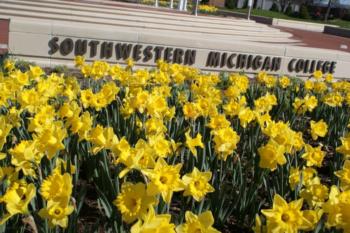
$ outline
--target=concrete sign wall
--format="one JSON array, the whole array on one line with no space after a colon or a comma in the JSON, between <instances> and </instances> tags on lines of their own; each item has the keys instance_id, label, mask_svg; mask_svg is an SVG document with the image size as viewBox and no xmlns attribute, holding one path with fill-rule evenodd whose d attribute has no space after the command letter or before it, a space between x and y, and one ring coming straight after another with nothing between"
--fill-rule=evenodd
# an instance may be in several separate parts
<instances>
[{"instance_id":1,"label":"concrete sign wall","mask_svg":"<svg viewBox=\"0 0 350 233\"><path fill-rule=\"evenodd\" d=\"M195 17L191 15L131 8L55 0L38 0L34 1L18 0L0 0L0 13L2 18L10 20L8 32L8 52L18 58L36 62L41 65L48 66L62 65L73 66L73 59L75 55L84 55L89 62L100 59L113 63L123 64L127 58L133 58L138 67L152 67L159 58L172 63L178 63L199 68L205 71L227 71L236 72L243 71L249 74L256 73L261 70L280 75L285 74L300 76L308 76L315 70L321 69L325 72L332 72L336 78L347 78L350 65L350 54L346 52L304 47L302 43L290 34L269 26L242 19L202 16Z\"/></svg>"},{"instance_id":2,"label":"concrete sign wall","mask_svg":"<svg viewBox=\"0 0 350 233\"><path fill-rule=\"evenodd\" d=\"M21 21L23 20L11 20L10 25L9 40L9 51L16 56L36 61L43 65L71 64L75 55L84 55L88 61L97 59L106 60L113 63L123 63L129 57L134 59L139 66L153 66L158 58L173 63L178 63L191 66L210 71L244 71L248 73L255 73L262 69L274 74L285 74L301 76L307 76L317 69L321 69L325 72L332 72L338 78L347 77L350 64L350 55L343 53L337 53L327 50L298 47L289 47L257 44L231 41L218 43L214 40L168 37L164 35L156 35L144 33L139 33L124 31L110 31L94 28L83 28L78 25L69 25L56 22L52 23Z\"/></svg>"}]
</instances>

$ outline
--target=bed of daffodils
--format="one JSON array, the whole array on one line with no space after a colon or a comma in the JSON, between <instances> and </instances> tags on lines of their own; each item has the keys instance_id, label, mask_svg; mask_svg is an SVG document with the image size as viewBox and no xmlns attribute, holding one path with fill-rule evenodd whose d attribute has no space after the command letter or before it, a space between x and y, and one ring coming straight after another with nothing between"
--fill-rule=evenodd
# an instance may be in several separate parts
<instances>
[{"instance_id":1,"label":"bed of daffodils","mask_svg":"<svg viewBox=\"0 0 350 233\"><path fill-rule=\"evenodd\" d=\"M32 232L55 233L62 232L201 233L229 232L284 233L310 232L350 232L350 137L348 133L350 96L350 83L346 81L334 81L332 75L317 71L305 81L285 76L277 77L261 72L251 80L243 74L207 74L193 68L158 61L156 69L135 69L132 59L127 61L127 66L111 65L101 61L86 64L83 57L76 57L75 62L80 74L45 73L42 68L35 66L19 69L12 60L5 61L0 76L0 232Z\"/></svg>"},{"instance_id":2,"label":"bed of daffodils","mask_svg":"<svg viewBox=\"0 0 350 233\"><path fill-rule=\"evenodd\" d=\"M199 5L199 7L198 7L201 12L208 13L213 13L217 12L218 8L212 5L201 5L203 4Z\"/></svg>"}]
</instances>

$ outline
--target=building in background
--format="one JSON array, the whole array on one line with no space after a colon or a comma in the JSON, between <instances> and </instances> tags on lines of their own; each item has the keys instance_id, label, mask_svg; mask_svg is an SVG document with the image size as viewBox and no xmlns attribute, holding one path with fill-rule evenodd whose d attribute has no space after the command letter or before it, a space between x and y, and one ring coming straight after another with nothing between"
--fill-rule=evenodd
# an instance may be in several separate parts
<instances>
[{"instance_id":1,"label":"building in background","mask_svg":"<svg viewBox=\"0 0 350 233\"><path fill-rule=\"evenodd\" d=\"M330 0L310 0L312 1L306 0L293 0L289 1L292 8L292 10L298 12L301 4L307 4L311 6L319 7L324 8L328 7L329 1ZM255 0L258 2L254 3L255 8L263 9L266 10L270 10L274 2L275 2L278 6L281 1L277 0ZM350 9L350 0L332 0L332 8L345 9ZM225 0L209 0L209 5L215 5L213 6L221 7L225 6ZM242 8L246 5L248 0L237 0L236 4L237 8Z\"/></svg>"}]
</instances>

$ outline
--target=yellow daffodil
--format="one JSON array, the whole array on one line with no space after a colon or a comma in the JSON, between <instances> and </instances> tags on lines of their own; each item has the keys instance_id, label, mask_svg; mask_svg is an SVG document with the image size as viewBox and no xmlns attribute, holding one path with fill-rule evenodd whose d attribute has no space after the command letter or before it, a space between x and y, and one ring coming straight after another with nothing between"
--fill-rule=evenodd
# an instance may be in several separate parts
<instances>
[{"instance_id":1,"label":"yellow daffodil","mask_svg":"<svg viewBox=\"0 0 350 233\"><path fill-rule=\"evenodd\" d=\"M323 72L320 70L318 70L313 73L313 77L317 80L320 80L323 76Z\"/></svg>"},{"instance_id":2,"label":"yellow daffodil","mask_svg":"<svg viewBox=\"0 0 350 233\"><path fill-rule=\"evenodd\" d=\"M171 223L170 224L171 216L172 215L166 214L156 215L153 208L150 208L146 216L145 216L140 220L139 220L131 227L130 232L133 233L145 233L149 232L156 233L175 233L175 225Z\"/></svg>"},{"instance_id":3,"label":"yellow daffodil","mask_svg":"<svg viewBox=\"0 0 350 233\"><path fill-rule=\"evenodd\" d=\"M325 81L329 83L331 83L333 80L333 75L329 73L327 73L324 78L325 78Z\"/></svg>"},{"instance_id":4,"label":"yellow daffodil","mask_svg":"<svg viewBox=\"0 0 350 233\"><path fill-rule=\"evenodd\" d=\"M198 108L196 104L194 103L189 102L189 103L184 104L183 107L183 113L186 119L196 119L199 115L200 113Z\"/></svg>"},{"instance_id":5,"label":"yellow daffodil","mask_svg":"<svg viewBox=\"0 0 350 233\"><path fill-rule=\"evenodd\" d=\"M303 213L301 210L303 203L303 199L301 199L287 203L282 197L277 194L274 195L273 205L272 209L264 209L260 212L267 218L267 228L268 232L283 233L296 233L300 230L307 229L313 226L303 215Z\"/></svg>"},{"instance_id":6,"label":"yellow daffodil","mask_svg":"<svg viewBox=\"0 0 350 233\"><path fill-rule=\"evenodd\" d=\"M94 94L91 89L86 89L88 90L82 90L81 93L81 101L85 109L86 108L87 108L91 106L95 102L95 98L96 98Z\"/></svg>"},{"instance_id":7,"label":"yellow daffodil","mask_svg":"<svg viewBox=\"0 0 350 233\"><path fill-rule=\"evenodd\" d=\"M256 215L255 218L255 226L251 229L255 232L253 233L263 233L267 232L266 226L263 225L260 217L257 213Z\"/></svg>"},{"instance_id":8,"label":"yellow daffodil","mask_svg":"<svg viewBox=\"0 0 350 233\"><path fill-rule=\"evenodd\" d=\"M1 225L5 222L12 216L18 214L28 214L28 205L30 202L34 197L36 193L36 190L34 184L27 184L24 180L20 180L11 184L11 185L6 191L4 195L0 197L0 203L3 202L5 203L6 209L8 213L3 215L0 219L0 225Z\"/></svg>"},{"instance_id":9,"label":"yellow daffodil","mask_svg":"<svg viewBox=\"0 0 350 233\"><path fill-rule=\"evenodd\" d=\"M318 103L318 101L316 97L314 96L309 96L309 94L308 94L303 98L305 99L296 98L293 104L294 110L299 114L303 114L307 112L307 111L311 112L317 107Z\"/></svg>"},{"instance_id":10,"label":"yellow daffodil","mask_svg":"<svg viewBox=\"0 0 350 233\"><path fill-rule=\"evenodd\" d=\"M208 127L215 130L216 129L229 127L230 126L230 122L226 119L225 115L222 115L221 114L211 117L209 124L207 124Z\"/></svg>"},{"instance_id":11,"label":"yellow daffodil","mask_svg":"<svg viewBox=\"0 0 350 233\"><path fill-rule=\"evenodd\" d=\"M40 193L43 198L47 200L51 200L65 198L69 199L72 193L72 188L73 188L71 175L65 172L62 176L61 173L56 172L46 178L43 182L40 189Z\"/></svg>"},{"instance_id":12,"label":"yellow daffodil","mask_svg":"<svg viewBox=\"0 0 350 233\"><path fill-rule=\"evenodd\" d=\"M314 82L310 80L306 80L304 83L304 86L306 90L312 90L314 87Z\"/></svg>"},{"instance_id":13,"label":"yellow daffodil","mask_svg":"<svg viewBox=\"0 0 350 233\"><path fill-rule=\"evenodd\" d=\"M15 69L15 61L10 59L6 59L4 62L4 68L8 70L9 71L11 71Z\"/></svg>"},{"instance_id":14,"label":"yellow daffodil","mask_svg":"<svg viewBox=\"0 0 350 233\"><path fill-rule=\"evenodd\" d=\"M121 191L113 203L118 208L122 215L123 219L126 223L131 223L138 219L139 219L143 216L147 215L148 208L153 208L152 205L156 204L156 198L153 196L149 196L146 191L146 185L142 183L133 184L127 182L122 185Z\"/></svg>"},{"instance_id":15,"label":"yellow daffodil","mask_svg":"<svg viewBox=\"0 0 350 233\"><path fill-rule=\"evenodd\" d=\"M7 137L12 128L12 125L7 123L6 117L4 116L0 116L0 151L1 151L3 147L6 142Z\"/></svg>"},{"instance_id":16,"label":"yellow daffodil","mask_svg":"<svg viewBox=\"0 0 350 233\"><path fill-rule=\"evenodd\" d=\"M312 120L310 123L311 133L313 140L317 140L318 137L325 137L328 131L328 125L322 120L316 122Z\"/></svg>"},{"instance_id":17,"label":"yellow daffodil","mask_svg":"<svg viewBox=\"0 0 350 233\"><path fill-rule=\"evenodd\" d=\"M164 124L162 119L156 118L151 118L147 120L145 124L145 127L147 135L155 135L165 133L167 129Z\"/></svg>"},{"instance_id":18,"label":"yellow daffodil","mask_svg":"<svg viewBox=\"0 0 350 233\"><path fill-rule=\"evenodd\" d=\"M277 165L282 165L286 163L287 161L284 155L285 151L285 147L279 144L273 140L270 140L266 145L259 148L258 151L260 158L259 166L262 168L267 168L273 171L277 168Z\"/></svg>"},{"instance_id":19,"label":"yellow daffodil","mask_svg":"<svg viewBox=\"0 0 350 233\"><path fill-rule=\"evenodd\" d=\"M273 106L277 105L277 99L275 95L268 93L267 94L259 98L254 101L255 108L255 112L256 111L260 113L264 113L269 112L272 108Z\"/></svg>"},{"instance_id":20,"label":"yellow daffodil","mask_svg":"<svg viewBox=\"0 0 350 233\"><path fill-rule=\"evenodd\" d=\"M100 150L105 149L113 150L119 141L117 136L114 133L113 127L109 127L105 128L100 125L97 125L96 127L91 130L88 139L93 145L93 146L92 150L93 154L97 154Z\"/></svg>"},{"instance_id":21,"label":"yellow daffodil","mask_svg":"<svg viewBox=\"0 0 350 233\"><path fill-rule=\"evenodd\" d=\"M21 116L22 110L19 110L14 107L11 107L8 112L7 117L7 119L8 123L9 123L15 127L20 127L21 123Z\"/></svg>"},{"instance_id":22,"label":"yellow daffodil","mask_svg":"<svg viewBox=\"0 0 350 233\"><path fill-rule=\"evenodd\" d=\"M79 114L81 110L81 109L77 102L73 101L69 103L64 103L59 110L58 113L61 119L65 118L69 119L76 115L80 115Z\"/></svg>"},{"instance_id":23,"label":"yellow daffodil","mask_svg":"<svg viewBox=\"0 0 350 233\"><path fill-rule=\"evenodd\" d=\"M331 185L328 201L323 204L322 207L324 211L327 215L326 227L329 228L339 226L342 224L341 212L339 202L340 204L340 196L341 192L337 186L333 185L332 187Z\"/></svg>"},{"instance_id":24,"label":"yellow daffodil","mask_svg":"<svg viewBox=\"0 0 350 233\"><path fill-rule=\"evenodd\" d=\"M13 148L9 150L10 153L12 157L11 158L11 164L15 166L16 167L16 171L21 171L26 175L31 176L36 179L36 166L34 165L39 165L43 155L38 149L38 145L37 141L28 141L24 140L19 143Z\"/></svg>"},{"instance_id":25,"label":"yellow daffodil","mask_svg":"<svg viewBox=\"0 0 350 233\"><path fill-rule=\"evenodd\" d=\"M179 233L190 233L194 232L209 233L218 233L221 232L212 227L214 223L214 219L211 212L209 211L204 212L198 215L198 216L193 213L190 211L186 211L185 216L185 218L186 222L176 227L176 232Z\"/></svg>"},{"instance_id":26,"label":"yellow daffodil","mask_svg":"<svg viewBox=\"0 0 350 233\"><path fill-rule=\"evenodd\" d=\"M182 178L183 182L186 186L185 191L183 195L186 196L193 196L193 197L196 201L200 201L204 198L206 194L214 191L214 189L209 183L210 180L213 174L209 171L205 172L200 172L195 166L192 172L193 173L185 174Z\"/></svg>"},{"instance_id":27,"label":"yellow daffodil","mask_svg":"<svg viewBox=\"0 0 350 233\"><path fill-rule=\"evenodd\" d=\"M58 158L56 160L56 165L52 172L52 174L59 173L57 174L61 174L63 168L64 172L68 172L68 168L70 170L69 174L75 174L76 170L76 166L75 166L72 164L70 164L70 167L67 166L68 162L63 160L64 159Z\"/></svg>"},{"instance_id":28,"label":"yellow daffodil","mask_svg":"<svg viewBox=\"0 0 350 233\"><path fill-rule=\"evenodd\" d=\"M39 216L44 219L47 219L50 227L61 226L59 227L66 228L68 225L68 216L74 211L74 207L73 206L69 204L69 199L65 198L59 198L61 199L50 200L47 202L47 206L39 211Z\"/></svg>"},{"instance_id":29,"label":"yellow daffodil","mask_svg":"<svg viewBox=\"0 0 350 233\"><path fill-rule=\"evenodd\" d=\"M79 136L79 140L88 140L89 138L89 133L92 127L93 121L93 120L89 112L86 111L80 116L75 115L71 118L67 120L68 124L70 125L70 129L72 133L77 133Z\"/></svg>"},{"instance_id":30,"label":"yellow daffodil","mask_svg":"<svg viewBox=\"0 0 350 233\"><path fill-rule=\"evenodd\" d=\"M291 85L291 81L290 80L287 76L281 76L283 77L279 78L279 85L284 89L285 89L289 86Z\"/></svg>"},{"instance_id":31,"label":"yellow daffodil","mask_svg":"<svg viewBox=\"0 0 350 233\"><path fill-rule=\"evenodd\" d=\"M213 140L215 144L215 150L219 159L226 161L227 157L232 154L237 147L237 145L240 139L240 137L231 127L228 127L220 129L216 130L213 130L212 133L214 136Z\"/></svg>"},{"instance_id":32,"label":"yellow daffodil","mask_svg":"<svg viewBox=\"0 0 350 233\"><path fill-rule=\"evenodd\" d=\"M172 198L173 192L182 191L185 186L181 180L179 174L182 164L178 164L173 166L168 164L161 158L159 158L156 163L154 169L148 170L143 171L148 178L150 179L150 183L148 184L147 193L150 195L154 195L161 194L162 198L166 203L170 203Z\"/></svg>"},{"instance_id":33,"label":"yellow daffodil","mask_svg":"<svg viewBox=\"0 0 350 233\"><path fill-rule=\"evenodd\" d=\"M292 190L295 190L296 186L300 184L302 185L306 185L307 186L312 183L313 178L317 175L317 171L314 169L309 167L305 167L301 170L292 167L290 170L289 177L289 183Z\"/></svg>"},{"instance_id":34,"label":"yellow daffodil","mask_svg":"<svg viewBox=\"0 0 350 233\"><path fill-rule=\"evenodd\" d=\"M350 134L348 134L344 137L341 137L340 139L342 144L340 144L342 145L338 147L337 146L336 151L342 154L346 158L350 158Z\"/></svg>"},{"instance_id":35,"label":"yellow daffodil","mask_svg":"<svg viewBox=\"0 0 350 233\"><path fill-rule=\"evenodd\" d=\"M163 118L167 112L168 108L167 102L165 98L162 96L153 94L149 96L146 107L148 114L153 117L159 118Z\"/></svg>"},{"instance_id":36,"label":"yellow daffodil","mask_svg":"<svg viewBox=\"0 0 350 233\"><path fill-rule=\"evenodd\" d=\"M340 93L336 92L331 92L324 96L323 101L323 102L329 106L334 107L338 107L342 106L343 101L344 99L342 95Z\"/></svg>"},{"instance_id":37,"label":"yellow daffodil","mask_svg":"<svg viewBox=\"0 0 350 233\"><path fill-rule=\"evenodd\" d=\"M14 167L8 166L1 167L0 165L0 182L2 182L6 184L10 184L18 179L18 172L16 172Z\"/></svg>"},{"instance_id":38,"label":"yellow daffodil","mask_svg":"<svg viewBox=\"0 0 350 233\"><path fill-rule=\"evenodd\" d=\"M165 137L161 134L156 135L150 136L148 140L149 144L154 150L157 156L165 158L166 157L172 152L171 147L171 142L165 139Z\"/></svg>"},{"instance_id":39,"label":"yellow daffodil","mask_svg":"<svg viewBox=\"0 0 350 233\"><path fill-rule=\"evenodd\" d=\"M61 150L65 148L65 147L62 141L67 137L67 130L63 127L63 123L59 121L53 123L52 124L37 135L38 147L41 152L46 153L47 157L51 159Z\"/></svg>"},{"instance_id":40,"label":"yellow daffodil","mask_svg":"<svg viewBox=\"0 0 350 233\"><path fill-rule=\"evenodd\" d=\"M191 153L195 156L197 156L197 151L196 147L204 148L204 145L202 141L202 137L200 133L197 133L196 137L194 138L193 139L190 135L190 131L188 131L185 133L186 141L186 146L190 149Z\"/></svg>"},{"instance_id":41,"label":"yellow daffodil","mask_svg":"<svg viewBox=\"0 0 350 233\"><path fill-rule=\"evenodd\" d=\"M305 188L301 190L300 196L303 198L308 202L309 206L316 207L320 207L328 197L328 187L322 184L321 183L318 177L314 177L311 181Z\"/></svg>"},{"instance_id":42,"label":"yellow daffodil","mask_svg":"<svg viewBox=\"0 0 350 233\"><path fill-rule=\"evenodd\" d=\"M82 67L83 66L85 62L85 58L82 56L76 56L74 60L75 66L78 67Z\"/></svg>"},{"instance_id":43,"label":"yellow daffodil","mask_svg":"<svg viewBox=\"0 0 350 233\"><path fill-rule=\"evenodd\" d=\"M335 172L335 175L340 179L341 185L342 190L350 190L350 161L348 160L347 159L344 163L342 170Z\"/></svg>"},{"instance_id":44,"label":"yellow daffodil","mask_svg":"<svg viewBox=\"0 0 350 233\"><path fill-rule=\"evenodd\" d=\"M321 218L323 214L323 210L321 209L317 209L315 210L307 210L303 211L303 217L309 221L312 225L308 228L304 230L306 231L312 231L317 225Z\"/></svg>"},{"instance_id":45,"label":"yellow daffodil","mask_svg":"<svg viewBox=\"0 0 350 233\"><path fill-rule=\"evenodd\" d=\"M238 101L234 100L231 100L230 102L223 106L223 108L225 112L225 114L231 116L235 116L239 115L240 111L245 108L246 104L246 100L245 96L242 96Z\"/></svg>"},{"instance_id":46,"label":"yellow daffodil","mask_svg":"<svg viewBox=\"0 0 350 233\"><path fill-rule=\"evenodd\" d=\"M292 167L291 166L289 173L289 183L292 190L296 190L295 189L300 182L301 173L298 168Z\"/></svg>"},{"instance_id":47,"label":"yellow daffodil","mask_svg":"<svg viewBox=\"0 0 350 233\"><path fill-rule=\"evenodd\" d=\"M255 118L255 116L254 111L249 108L242 108L239 112L238 116L240 121L240 125L244 128L246 128L248 124L254 120Z\"/></svg>"},{"instance_id":48,"label":"yellow daffodil","mask_svg":"<svg viewBox=\"0 0 350 233\"><path fill-rule=\"evenodd\" d=\"M44 73L44 72L41 67L37 66L30 66L30 73L31 79L39 79L41 75L42 76Z\"/></svg>"},{"instance_id":49,"label":"yellow daffodil","mask_svg":"<svg viewBox=\"0 0 350 233\"><path fill-rule=\"evenodd\" d=\"M305 145L305 152L301 157L306 160L307 164L307 166L314 166L321 167L322 165L323 160L325 156L325 152L321 150L321 146L315 148L310 145L306 144L308 145Z\"/></svg>"},{"instance_id":50,"label":"yellow daffodil","mask_svg":"<svg viewBox=\"0 0 350 233\"><path fill-rule=\"evenodd\" d=\"M324 93L327 89L328 88L325 82L321 82L322 81L318 82L315 82L314 85L313 90L317 93Z\"/></svg>"}]
</instances>

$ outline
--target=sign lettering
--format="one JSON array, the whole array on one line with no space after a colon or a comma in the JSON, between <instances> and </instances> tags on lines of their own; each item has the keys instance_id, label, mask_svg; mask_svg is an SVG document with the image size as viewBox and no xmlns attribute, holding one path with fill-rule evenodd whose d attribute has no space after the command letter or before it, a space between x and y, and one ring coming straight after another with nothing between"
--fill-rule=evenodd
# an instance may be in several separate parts
<instances>
[{"instance_id":1,"label":"sign lettering","mask_svg":"<svg viewBox=\"0 0 350 233\"><path fill-rule=\"evenodd\" d=\"M196 60L197 50L172 47L168 46L157 46L117 42L103 41L82 39L74 40L70 38L64 38L63 40L58 37L53 37L48 43L49 49L48 54L51 55L58 53L63 56L71 54L85 56L89 58L109 59L114 58L118 61L130 58L137 62L157 62L157 60L162 59L170 63L176 63L191 66L196 64ZM205 67L210 68L216 68L235 69L259 71L260 70L275 72L281 71L282 61L282 57L273 57L269 56L234 53L215 51L209 51L206 57L205 63ZM325 73L335 73L336 63L335 61L312 60L292 58L287 65L288 71L303 74L307 74L312 73L317 70L321 70Z\"/></svg>"}]
</instances>

